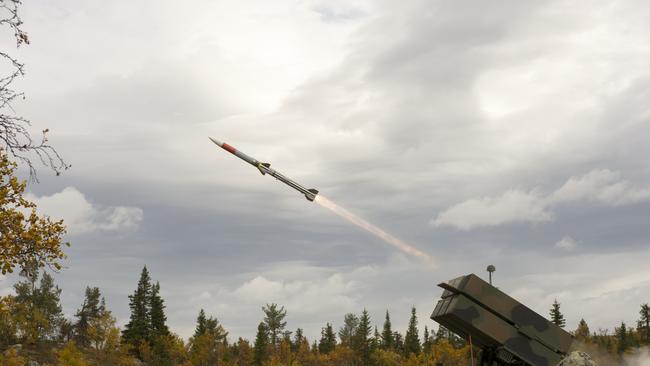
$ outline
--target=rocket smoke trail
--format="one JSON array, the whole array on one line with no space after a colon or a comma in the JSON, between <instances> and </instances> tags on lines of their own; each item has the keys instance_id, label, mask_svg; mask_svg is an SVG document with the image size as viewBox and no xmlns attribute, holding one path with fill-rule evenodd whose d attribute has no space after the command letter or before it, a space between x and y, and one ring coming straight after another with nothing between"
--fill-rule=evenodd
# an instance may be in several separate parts
<instances>
[{"instance_id":1,"label":"rocket smoke trail","mask_svg":"<svg viewBox=\"0 0 650 366\"><path fill-rule=\"evenodd\" d=\"M315 202L337 214L337 215L360 227L383 240L403 252L410 255L421 259L430 265L433 265L434 261L431 256L408 244L363 219L344 209L322 195L315 196Z\"/></svg>"},{"instance_id":2,"label":"rocket smoke trail","mask_svg":"<svg viewBox=\"0 0 650 366\"><path fill-rule=\"evenodd\" d=\"M373 234L403 252L412 256L418 257L430 265L433 266L433 258L427 254L395 237L341 207L319 194L318 190L312 188L308 189L275 170L271 168L269 163L262 162L248 155L228 144L210 137L211 141L218 146L234 155L258 169L262 175L269 175L304 195L308 201L315 201L343 218Z\"/></svg>"}]
</instances>

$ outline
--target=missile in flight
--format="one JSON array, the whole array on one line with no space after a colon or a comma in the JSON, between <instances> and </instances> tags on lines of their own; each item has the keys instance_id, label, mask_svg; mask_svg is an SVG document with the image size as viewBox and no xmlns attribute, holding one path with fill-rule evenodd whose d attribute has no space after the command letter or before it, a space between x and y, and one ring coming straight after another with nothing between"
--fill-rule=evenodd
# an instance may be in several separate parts
<instances>
[{"instance_id":1,"label":"missile in flight","mask_svg":"<svg viewBox=\"0 0 650 366\"><path fill-rule=\"evenodd\" d=\"M236 156L255 167L264 175L268 174L273 177L300 192L311 202L315 199L319 192L315 189L308 189L299 184L294 181L271 168L269 163L263 163L255 159L236 149L232 146L224 142L219 141L209 136L210 140L220 147Z\"/></svg>"}]
</instances>

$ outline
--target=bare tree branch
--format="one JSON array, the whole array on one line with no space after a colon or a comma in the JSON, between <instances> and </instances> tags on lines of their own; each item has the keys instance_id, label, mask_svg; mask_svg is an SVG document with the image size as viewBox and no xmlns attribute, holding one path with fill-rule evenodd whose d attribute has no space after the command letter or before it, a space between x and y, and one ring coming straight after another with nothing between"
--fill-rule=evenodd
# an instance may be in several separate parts
<instances>
[{"instance_id":1,"label":"bare tree branch","mask_svg":"<svg viewBox=\"0 0 650 366\"><path fill-rule=\"evenodd\" d=\"M34 140L30 134L28 128L32 124L26 119L17 115L11 104L18 98L25 98L24 94L11 88L11 84L15 79L24 76L24 65L15 58L4 52L0 52L0 60L9 64L11 70L7 76L0 76L0 140L5 144L4 149L18 161L28 166L30 174L30 180L38 182L34 161L34 156L45 166L51 169L58 175L69 167L56 150L48 142L47 135L48 129L43 129L41 139ZM19 7L21 4L21 0L0 0L0 27L9 27L14 33L17 48L24 44L29 44L28 34L21 29L22 21L18 14Z\"/></svg>"}]
</instances>

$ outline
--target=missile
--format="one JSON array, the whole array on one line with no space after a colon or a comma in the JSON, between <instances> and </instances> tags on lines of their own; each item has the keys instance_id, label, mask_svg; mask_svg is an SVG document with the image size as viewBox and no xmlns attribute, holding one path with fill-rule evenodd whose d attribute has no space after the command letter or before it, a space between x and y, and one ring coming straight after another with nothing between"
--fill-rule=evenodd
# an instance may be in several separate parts
<instances>
[{"instance_id":1,"label":"missile","mask_svg":"<svg viewBox=\"0 0 650 366\"><path fill-rule=\"evenodd\" d=\"M308 189L299 184L294 181L271 168L269 163L264 163L259 161L236 149L232 146L224 142L222 142L211 137L208 137L211 141L220 147L257 168L263 176L264 175L268 174L273 177L300 192L311 202L315 199L319 192L315 189Z\"/></svg>"}]
</instances>

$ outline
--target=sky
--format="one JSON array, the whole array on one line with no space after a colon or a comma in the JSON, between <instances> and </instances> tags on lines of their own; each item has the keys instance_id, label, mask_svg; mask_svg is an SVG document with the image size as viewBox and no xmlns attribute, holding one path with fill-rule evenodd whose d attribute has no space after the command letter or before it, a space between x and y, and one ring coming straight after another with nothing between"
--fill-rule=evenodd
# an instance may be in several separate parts
<instances>
[{"instance_id":1,"label":"sky","mask_svg":"<svg viewBox=\"0 0 650 366\"><path fill-rule=\"evenodd\" d=\"M0 45L26 64L26 75L16 85L27 97L12 107L32 122L34 133L49 127L49 139L72 168L59 177L40 167L40 183L28 185L29 195L48 216L65 219L69 229L66 268L55 276L65 313L71 317L81 305L85 286L99 286L120 326L129 321L128 295L134 292L143 265L160 284L171 329L186 338L192 334L200 308L219 319L235 341L240 336L252 339L266 303L285 305L289 330L301 327L313 341L327 321L340 328L345 313L367 310L379 328L388 309L395 329L405 332L412 304L417 307L420 331L438 326L428 318L442 290L435 285L471 272L486 278L486 265L495 264L494 285L545 316L556 298L572 331L583 317L593 330L636 324L640 304L650 302L650 171L647 158L650 154L650 6L644 1L490 1L297 1L109 1L35 0L23 3L22 16L32 44L17 49L6 28ZM426 265L269 178L215 146L207 136L223 140L308 187L317 188L324 196L432 257L435 265ZM0 293L8 294L19 277L12 275L0 278Z\"/></svg>"}]
</instances>

